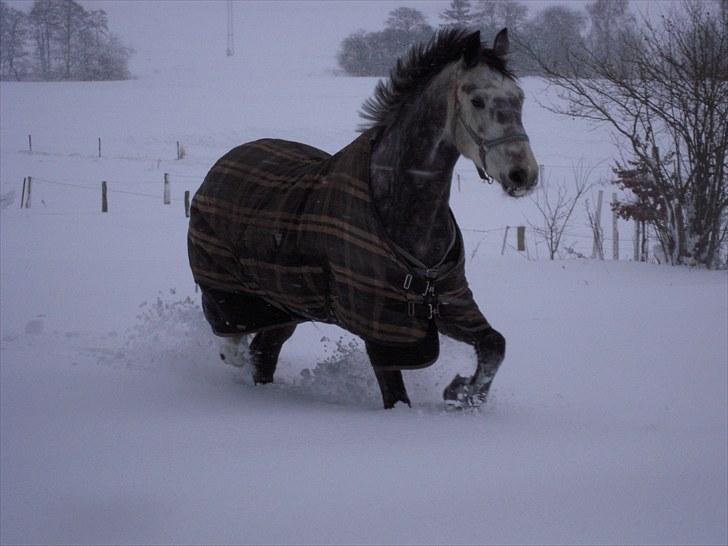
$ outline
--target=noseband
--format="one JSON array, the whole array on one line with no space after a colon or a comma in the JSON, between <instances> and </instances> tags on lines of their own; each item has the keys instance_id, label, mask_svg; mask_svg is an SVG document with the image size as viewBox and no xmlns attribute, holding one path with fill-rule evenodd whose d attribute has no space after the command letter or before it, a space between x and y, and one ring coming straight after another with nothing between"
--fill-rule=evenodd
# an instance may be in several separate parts
<instances>
[{"instance_id":1,"label":"noseband","mask_svg":"<svg viewBox=\"0 0 728 546\"><path fill-rule=\"evenodd\" d=\"M478 147L479 151L479 155L483 168L476 165L476 169L481 179L492 185L494 178L487 173L486 153L492 148L504 144L517 141L529 141L529 137L524 133L518 133L492 139L485 139L479 135L465 119L462 114L462 109L458 94L458 79L456 76L453 95L454 99L455 118L462 124L469 136ZM453 138L455 134L453 130Z\"/></svg>"}]
</instances>

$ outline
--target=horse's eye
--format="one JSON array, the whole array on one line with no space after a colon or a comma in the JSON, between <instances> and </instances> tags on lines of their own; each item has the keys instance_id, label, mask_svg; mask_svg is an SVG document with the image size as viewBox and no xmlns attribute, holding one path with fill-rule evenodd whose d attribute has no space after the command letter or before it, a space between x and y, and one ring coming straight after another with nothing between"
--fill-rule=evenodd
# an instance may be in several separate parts
<instances>
[{"instance_id":1,"label":"horse's eye","mask_svg":"<svg viewBox=\"0 0 728 546\"><path fill-rule=\"evenodd\" d=\"M485 106L485 104L482 98L477 97L473 99L472 98L471 103L475 108L479 109L483 109Z\"/></svg>"}]
</instances>

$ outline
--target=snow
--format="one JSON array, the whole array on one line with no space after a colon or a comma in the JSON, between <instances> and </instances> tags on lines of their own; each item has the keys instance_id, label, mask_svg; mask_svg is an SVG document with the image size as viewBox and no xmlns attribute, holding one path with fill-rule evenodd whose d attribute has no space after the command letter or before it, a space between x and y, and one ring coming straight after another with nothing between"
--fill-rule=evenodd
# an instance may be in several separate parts
<instances>
[{"instance_id":1,"label":"snow","mask_svg":"<svg viewBox=\"0 0 728 546\"><path fill-rule=\"evenodd\" d=\"M335 327L304 324L284 348L275 385L253 387L248 370L228 367L218 357L220 345L203 319L187 263L182 193L196 188L212 162L230 147L262 135L297 139L333 152L354 138L358 109L372 91L376 80L334 76L332 45L363 22L386 18L387 7L364 2L332 8L340 24L310 32L322 12L294 3L250 5L240 19L247 46L238 45L236 57L224 58L224 43L189 37L213 28L217 15L202 4L184 3L178 13L150 3L149 16L180 29L182 55L173 55L176 42L167 34L154 49L138 32L138 79L126 83L0 83L0 407L0 542L4 544L259 543L396 543L419 544L502 543L725 544L728 540L728 278L727 274L622 261L545 260L545 251L528 235L529 258L508 247L501 257L504 228L537 220L532 201L508 199L498 187L480 183L471 163L458 163L461 189L453 188L452 205L465 236L470 283L486 315L508 340L508 354L487 406L479 412L446 412L440 394L455 374L471 373L475 362L470 348L443 338L441 358L432 368L404 374L413 407L381 411L378 388L360 343ZM613 147L605 131L548 113L535 100L551 97L541 81L523 79L528 102L523 116L535 153L552 177L570 175L570 163L582 159L606 176ZM568 240L589 255L588 225L577 216ZM32 209L19 209L22 179L33 176ZM167 171L172 182L172 206L162 205L162 178ZM109 214L100 213L100 180L109 183ZM631 226L622 225L622 259L631 253ZM184 160L175 160L177 140L188 150ZM109 5L133 21L132 7ZM275 19L279 32L260 32ZM33 134L33 154L27 152L27 134Z\"/></svg>"}]
</instances>

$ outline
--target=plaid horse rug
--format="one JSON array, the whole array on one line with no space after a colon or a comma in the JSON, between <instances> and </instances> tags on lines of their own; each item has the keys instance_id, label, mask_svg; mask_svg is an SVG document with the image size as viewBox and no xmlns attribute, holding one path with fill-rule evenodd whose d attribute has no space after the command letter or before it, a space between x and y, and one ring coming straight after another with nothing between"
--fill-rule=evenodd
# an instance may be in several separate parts
<instances>
[{"instance_id":1,"label":"plaid horse rug","mask_svg":"<svg viewBox=\"0 0 728 546\"><path fill-rule=\"evenodd\" d=\"M475 335L490 327L474 301L464 274L464 253L461 233L453 218L455 236L447 255L437 267L428 269L389 239L370 198L369 161L374 132L369 130L333 156L302 143L271 139L256 140L233 149L213 165L192 201L188 237L189 258L193 276L203 293L203 310L216 335L239 335L285 324L315 321L336 324L367 341L374 364L395 358L397 367L422 367L430 364L438 357L437 323L441 323L465 336Z\"/></svg>"}]
</instances>

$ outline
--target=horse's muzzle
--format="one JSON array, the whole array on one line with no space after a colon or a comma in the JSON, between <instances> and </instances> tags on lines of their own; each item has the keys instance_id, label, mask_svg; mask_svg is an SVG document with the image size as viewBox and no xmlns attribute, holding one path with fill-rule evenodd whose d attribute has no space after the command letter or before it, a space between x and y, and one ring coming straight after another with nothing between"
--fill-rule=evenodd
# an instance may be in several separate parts
<instances>
[{"instance_id":1,"label":"horse's muzzle","mask_svg":"<svg viewBox=\"0 0 728 546\"><path fill-rule=\"evenodd\" d=\"M509 196L517 198L522 197L529 194L537 184L537 171L530 173L526 168L515 168L507 173L501 173L500 181L504 190Z\"/></svg>"}]
</instances>

